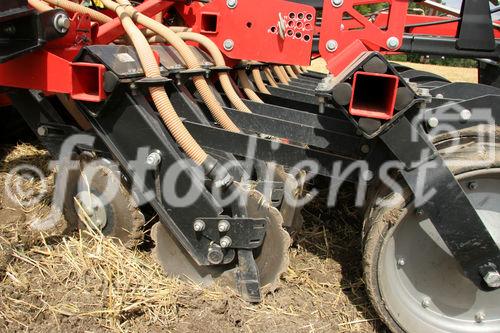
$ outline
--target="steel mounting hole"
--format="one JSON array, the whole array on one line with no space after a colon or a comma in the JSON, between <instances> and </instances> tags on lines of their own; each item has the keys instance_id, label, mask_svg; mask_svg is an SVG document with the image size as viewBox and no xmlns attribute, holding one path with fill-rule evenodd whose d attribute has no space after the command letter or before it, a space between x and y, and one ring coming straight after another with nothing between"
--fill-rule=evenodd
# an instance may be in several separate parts
<instances>
[{"instance_id":1,"label":"steel mounting hole","mask_svg":"<svg viewBox=\"0 0 500 333\"><path fill-rule=\"evenodd\" d=\"M288 16L290 19L294 19L296 15L294 12L290 12L288 15Z\"/></svg>"}]
</instances>

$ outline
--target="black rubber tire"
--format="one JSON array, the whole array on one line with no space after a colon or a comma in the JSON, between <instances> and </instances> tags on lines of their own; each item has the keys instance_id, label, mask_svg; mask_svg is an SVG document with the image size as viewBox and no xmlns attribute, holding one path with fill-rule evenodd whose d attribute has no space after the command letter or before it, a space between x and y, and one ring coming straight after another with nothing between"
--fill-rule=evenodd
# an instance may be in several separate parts
<instances>
[{"instance_id":1,"label":"black rubber tire","mask_svg":"<svg viewBox=\"0 0 500 333\"><path fill-rule=\"evenodd\" d=\"M391 306L386 304L380 292L378 280L378 268L381 250L384 239L405 215L412 200L411 192L406 188L398 206L389 208L373 205L377 198L382 199L392 196L387 187L380 187L375 193L371 204L366 211L363 230L363 257L364 279L369 297L374 308L387 326L393 332L407 332L396 321L386 308ZM482 143L478 143L477 128L471 128L455 133L451 133L435 138L434 142L442 157L447 160L468 158L470 160L480 161L485 160L484 154L479 154ZM495 160L486 162L478 168L477 163L456 165L450 168L455 175L476 170L496 167L500 167L500 148L499 127L496 127L495 148ZM451 151L448 155L447 151Z\"/></svg>"}]
</instances>

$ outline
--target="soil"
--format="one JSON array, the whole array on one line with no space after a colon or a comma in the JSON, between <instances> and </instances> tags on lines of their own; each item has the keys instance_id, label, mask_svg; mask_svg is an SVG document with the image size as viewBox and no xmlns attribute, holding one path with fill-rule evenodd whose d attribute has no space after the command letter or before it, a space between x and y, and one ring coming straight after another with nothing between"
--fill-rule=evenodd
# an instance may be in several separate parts
<instances>
[{"instance_id":1,"label":"soil","mask_svg":"<svg viewBox=\"0 0 500 333\"><path fill-rule=\"evenodd\" d=\"M55 232L47 235L30 230L30 220L48 215L50 199L32 207L21 206L6 196L5 179L8 171L15 165L35 162L50 175L54 172L45 168L49 156L43 151L27 144L14 147L6 147L1 168L0 180L2 191L0 216L0 332L100 332L104 331L195 332L385 332L385 328L372 308L366 294L362 277L360 244L361 225L357 210L350 205L348 194L339 207L326 210L316 201L307 206L304 212L305 224L290 251L291 264L282 279L280 288L266 297L261 304L250 304L242 300L231 290L216 286L205 290L193 284L164 276L147 251L130 250L117 243L99 236L80 234L63 236ZM35 189L40 186L32 178L28 185Z\"/></svg>"}]
</instances>

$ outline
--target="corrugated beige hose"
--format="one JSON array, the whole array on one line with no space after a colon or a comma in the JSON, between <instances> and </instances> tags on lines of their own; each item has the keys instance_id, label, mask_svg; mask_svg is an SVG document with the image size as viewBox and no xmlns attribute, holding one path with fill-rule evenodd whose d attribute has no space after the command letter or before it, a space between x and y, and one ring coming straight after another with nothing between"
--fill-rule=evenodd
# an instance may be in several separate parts
<instances>
[{"instance_id":1,"label":"corrugated beige hose","mask_svg":"<svg viewBox=\"0 0 500 333\"><path fill-rule=\"evenodd\" d=\"M297 78L297 77L291 66L285 66L285 69L289 76L289 77L293 78Z\"/></svg>"},{"instance_id":2,"label":"corrugated beige hose","mask_svg":"<svg viewBox=\"0 0 500 333\"><path fill-rule=\"evenodd\" d=\"M252 70L252 76L257 88L261 93L270 94L270 93L265 84L262 78L259 68L254 67Z\"/></svg>"},{"instance_id":3,"label":"corrugated beige hose","mask_svg":"<svg viewBox=\"0 0 500 333\"><path fill-rule=\"evenodd\" d=\"M246 70L239 70L237 71L238 77L245 93L251 100L261 103L264 103L254 91L252 87L246 72L244 71Z\"/></svg>"},{"instance_id":4,"label":"corrugated beige hose","mask_svg":"<svg viewBox=\"0 0 500 333\"><path fill-rule=\"evenodd\" d=\"M284 67L285 66L278 66L278 67L286 81L289 83L291 80L286 71Z\"/></svg>"},{"instance_id":5,"label":"corrugated beige hose","mask_svg":"<svg viewBox=\"0 0 500 333\"><path fill-rule=\"evenodd\" d=\"M52 5L65 9L66 11L80 13L84 14L88 14L92 20L101 23L106 23L112 21L112 18L95 10L92 9L67 0L43 0Z\"/></svg>"},{"instance_id":6,"label":"corrugated beige hose","mask_svg":"<svg viewBox=\"0 0 500 333\"><path fill-rule=\"evenodd\" d=\"M280 68L279 67L281 66L275 65L271 65L271 67L276 75L279 81L283 84L288 85L288 82Z\"/></svg>"},{"instance_id":7,"label":"corrugated beige hose","mask_svg":"<svg viewBox=\"0 0 500 333\"><path fill-rule=\"evenodd\" d=\"M269 67L265 67L267 68L264 68L264 73L269 83L272 87L278 87L276 82Z\"/></svg>"},{"instance_id":8,"label":"corrugated beige hose","mask_svg":"<svg viewBox=\"0 0 500 333\"><path fill-rule=\"evenodd\" d=\"M184 40L193 41L198 43L202 46L208 51L214 62L216 66L226 66L224 58L221 52L215 43L207 37L203 35L197 33L191 32L179 32L178 35ZM218 75L221 85L225 93L232 104L237 110L244 112L251 113L251 110L246 106L237 93L234 88L230 80L228 73L224 72L219 72ZM250 98L253 99L251 96L246 95Z\"/></svg>"},{"instance_id":9,"label":"corrugated beige hose","mask_svg":"<svg viewBox=\"0 0 500 333\"><path fill-rule=\"evenodd\" d=\"M163 87L152 87L148 89L162 119L170 132L176 141L189 157L195 161L198 165L202 165L208 156L205 152L194 139L185 127L175 111ZM157 78L161 77L160 70L153 52L147 40L131 18L126 13L124 7L110 0L102 0L103 4L108 8L116 12L119 17L126 32L133 44L136 50L146 76L153 78Z\"/></svg>"},{"instance_id":10,"label":"corrugated beige hose","mask_svg":"<svg viewBox=\"0 0 500 333\"><path fill-rule=\"evenodd\" d=\"M155 32L163 38L177 50L189 69L197 69L201 67L196 57L187 44L174 32L162 24L136 11L127 0L117 0L122 5L128 5L123 7L126 12L134 21ZM201 97L209 109L216 121L225 129L234 132L240 132L240 130L227 115L209 87L204 77L202 75L193 77L193 81Z\"/></svg>"},{"instance_id":11,"label":"corrugated beige hose","mask_svg":"<svg viewBox=\"0 0 500 333\"><path fill-rule=\"evenodd\" d=\"M299 68L301 67L297 65L293 65L292 67L294 71L296 74L297 75L301 74L302 72L301 68Z\"/></svg>"},{"instance_id":12,"label":"corrugated beige hose","mask_svg":"<svg viewBox=\"0 0 500 333\"><path fill-rule=\"evenodd\" d=\"M29 5L39 12L44 12L50 10L52 10L52 7L51 7L46 3L40 0L28 0Z\"/></svg>"}]
</instances>

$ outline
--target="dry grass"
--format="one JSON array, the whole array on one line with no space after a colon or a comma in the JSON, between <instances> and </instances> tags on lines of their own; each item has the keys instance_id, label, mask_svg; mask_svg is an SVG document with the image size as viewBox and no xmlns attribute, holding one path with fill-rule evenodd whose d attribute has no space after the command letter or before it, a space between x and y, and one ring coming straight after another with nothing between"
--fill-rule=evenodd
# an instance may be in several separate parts
<instances>
[{"instance_id":1,"label":"dry grass","mask_svg":"<svg viewBox=\"0 0 500 333\"><path fill-rule=\"evenodd\" d=\"M128 250L116 241L88 232L71 236L49 235L29 232L30 213L18 207L5 206L2 202L0 237L0 286L2 297L0 301L0 331L10 332L25 331L43 332L50 331L64 332L69 331L96 332L175 331L252 332L256 331L287 332L368 332L381 331L383 327L371 308L366 296L361 275L359 242L360 226L348 205L341 210L322 210L318 204L307 207L305 228L291 252L291 266L283 278L281 288L266 297L261 304L254 305L244 302L231 290L215 286L205 290L196 285L165 276L147 252ZM18 146L3 161L1 179L13 165L29 162L45 164L47 160L46 152L30 146Z\"/></svg>"},{"instance_id":2,"label":"dry grass","mask_svg":"<svg viewBox=\"0 0 500 333\"><path fill-rule=\"evenodd\" d=\"M461 68L435 65L414 63L404 62L397 62L403 65L419 70L426 71L440 75L444 77L453 82L466 82L477 83L477 69L473 68ZM326 62L320 58L313 61L310 67L312 70L327 73L329 72L326 68Z\"/></svg>"}]
</instances>

